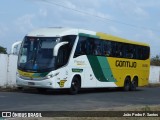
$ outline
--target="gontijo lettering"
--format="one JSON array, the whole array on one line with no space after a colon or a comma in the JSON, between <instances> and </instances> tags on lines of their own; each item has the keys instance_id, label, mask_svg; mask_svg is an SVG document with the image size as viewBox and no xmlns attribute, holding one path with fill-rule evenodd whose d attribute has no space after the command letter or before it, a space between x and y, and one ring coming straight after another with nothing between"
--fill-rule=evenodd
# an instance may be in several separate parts
<instances>
[{"instance_id":1,"label":"gontijo lettering","mask_svg":"<svg viewBox=\"0 0 160 120\"><path fill-rule=\"evenodd\" d=\"M126 61L116 60L116 64L115 62L116 67L125 67L136 68L137 67L137 63L135 62Z\"/></svg>"}]
</instances>

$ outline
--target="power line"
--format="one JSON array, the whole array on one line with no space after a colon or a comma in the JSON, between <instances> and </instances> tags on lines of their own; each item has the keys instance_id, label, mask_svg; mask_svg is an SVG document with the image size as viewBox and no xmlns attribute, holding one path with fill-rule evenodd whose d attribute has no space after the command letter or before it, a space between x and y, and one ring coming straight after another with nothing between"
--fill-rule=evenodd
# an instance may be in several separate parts
<instances>
[{"instance_id":1,"label":"power line","mask_svg":"<svg viewBox=\"0 0 160 120\"><path fill-rule=\"evenodd\" d=\"M136 25L123 22L116 20L111 19L104 17L94 14L90 13L80 10L72 8L65 6L60 3L55 2L51 1L53 2L46 0L37 0L43 2L44 3L48 3L50 5L54 5L62 7L66 9L68 9L82 14L92 16L102 20L102 19L106 21L102 21L104 22L108 21L106 22L110 21L116 23L121 24L132 27L136 28L145 29L145 30L148 29L155 31L158 31L159 33L160 30L154 29L155 28L150 28L142 26L138 26ZM65 4L64 2L63 4Z\"/></svg>"}]
</instances>

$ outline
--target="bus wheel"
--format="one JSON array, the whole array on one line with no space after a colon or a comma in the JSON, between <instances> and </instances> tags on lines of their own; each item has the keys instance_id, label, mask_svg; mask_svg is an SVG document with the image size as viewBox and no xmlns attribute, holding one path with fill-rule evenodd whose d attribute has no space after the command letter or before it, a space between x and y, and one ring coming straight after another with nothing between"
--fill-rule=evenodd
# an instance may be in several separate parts
<instances>
[{"instance_id":1,"label":"bus wheel","mask_svg":"<svg viewBox=\"0 0 160 120\"><path fill-rule=\"evenodd\" d=\"M125 80L124 85L124 89L123 87L124 91L129 91L131 87L131 82L129 77L128 76Z\"/></svg>"},{"instance_id":2,"label":"bus wheel","mask_svg":"<svg viewBox=\"0 0 160 120\"><path fill-rule=\"evenodd\" d=\"M137 79L135 77L131 83L131 87L130 90L132 91L136 91L137 85L138 87Z\"/></svg>"},{"instance_id":3,"label":"bus wheel","mask_svg":"<svg viewBox=\"0 0 160 120\"><path fill-rule=\"evenodd\" d=\"M70 90L70 94L74 95L77 94L80 88L80 83L78 78L76 77L74 77L72 81Z\"/></svg>"}]
</instances>

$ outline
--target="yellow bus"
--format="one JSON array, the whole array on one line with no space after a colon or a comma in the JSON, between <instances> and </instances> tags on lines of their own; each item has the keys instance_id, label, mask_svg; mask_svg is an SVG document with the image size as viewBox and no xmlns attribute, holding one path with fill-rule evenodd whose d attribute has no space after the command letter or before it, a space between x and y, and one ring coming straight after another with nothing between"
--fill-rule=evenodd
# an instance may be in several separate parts
<instances>
[{"instance_id":1,"label":"yellow bus","mask_svg":"<svg viewBox=\"0 0 160 120\"><path fill-rule=\"evenodd\" d=\"M80 88L95 88L118 87L122 87L125 91L134 90L139 86L144 86L148 84L149 77L150 59L150 48L148 44L139 42L135 42L103 33L80 29L64 28L46 28L33 31L25 36L20 49L18 60L17 82L18 88L27 87L36 87L39 91L43 91L49 88L52 89L64 89L68 88L71 94L77 94Z\"/></svg>"}]
</instances>

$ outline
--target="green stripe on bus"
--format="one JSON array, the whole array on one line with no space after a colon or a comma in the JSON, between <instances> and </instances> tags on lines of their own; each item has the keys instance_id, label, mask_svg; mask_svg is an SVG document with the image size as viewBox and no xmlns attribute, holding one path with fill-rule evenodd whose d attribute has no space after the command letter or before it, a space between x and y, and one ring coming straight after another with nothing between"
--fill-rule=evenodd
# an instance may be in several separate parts
<instances>
[{"instance_id":1,"label":"green stripe on bus","mask_svg":"<svg viewBox=\"0 0 160 120\"><path fill-rule=\"evenodd\" d=\"M89 55L87 56L90 64L94 73L95 77L100 81L106 81L105 76L104 78L103 72L100 65L98 60L96 56L93 56Z\"/></svg>"},{"instance_id":2,"label":"green stripe on bus","mask_svg":"<svg viewBox=\"0 0 160 120\"><path fill-rule=\"evenodd\" d=\"M116 82L116 81L113 76L112 73L111 69L110 68L109 64L106 57L99 56L95 56L87 55L87 57L91 66L95 76L99 81L104 82Z\"/></svg>"},{"instance_id":3,"label":"green stripe on bus","mask_svg":"<svg viewBox=\"0 0 160 120\"><path fill-rule=\"evenodd\" d=\"M82 73L83 71L83 69L72 68L72 72L78 72Z\"/></svg>"},{"instance_id":4,"label":"green stripe on bus","mask_svg":"<svg viewBox=\"0 0 160 120\"><path fill-rule=\"evenodd\" d=\"M46 73L35 73L33 74L33 78L45 77L49 72L44 72Z\"/></svg>"},{"instance_id":5,"label":"green stripe on bus","mask_svg":"<svg viewBox=\"0 0 160 120\"><path fill-rule=\"evenodd\" d=\"M93 38L101 38L99 36L87 34L83 33L79 33L79 36L81 36Z\"/></svg>"},{"instance_id":6,"label":"green stripe on bus","mask_svg":"<svg viewBox=\"0 0 160 120\"><path fill-rule=\"evenodd\" d=\"M98 56L97 57L97 58L99 62L101 68L104 76L107 81L112 82L116 82L116 81L113 76L112 72L107 59L106 57Z\"/></svg>"}]
</instances>

